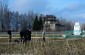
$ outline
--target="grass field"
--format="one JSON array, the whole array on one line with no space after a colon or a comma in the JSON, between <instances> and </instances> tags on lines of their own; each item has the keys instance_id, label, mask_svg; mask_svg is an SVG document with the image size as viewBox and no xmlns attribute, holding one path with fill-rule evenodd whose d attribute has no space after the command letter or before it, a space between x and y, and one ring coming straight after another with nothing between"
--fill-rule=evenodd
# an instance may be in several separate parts
<instances>
[{"instance_id":1,"label":"grass field","mask_svg":"<svg viewBox=\"0 0 85 55\"><path fill-rule=\"evenodd\" d=\"M42 38L36 38L38 39L34 38L29 42L25 45L25 44L20 43L16 43L14 42L15 38L14 40L13 38L11 43L8 42L8 39L2 38L0 40L0 54L11 54L9 55L15 54L20 55L18 54L25 55L23 54L30 55L85 55L85 38L77 39L65 39L51 38L46 38L46 42L43 42Z\"/></svg>"},{"instance_id":2,"label":"grass field","mask_svg":"<svg viewBox=\"0 0 85 55\"><path fill-rule=\"evenodd\" d=\"M22 42L18 43L17 43L13 41L17 39L18 41L19 39L20 41L19 36L20 38L19 34L14 33L13 32L12 37L19 37L18 38L13 38L12 38L12 42L10 43L9 44L9 39L8 38L4 38L4 37L8 37L9 36L5 33L6 34L2 33L4 34L0 34L0 55L5 55L3 54L8 55L6 54L15 55L85 55L84 51L85 53L85 38L84 37L82 38L73 38L67 39L69 38L66 39L62 38L62 34L55 34L57 33L50 34L46 34L46 42L43 42L42 38L42 34L36 34L38 33L32 34L32 40L26 44L20 43ZM59 37L60 38L55 38L55 37Z\"/></svg>"}]
</instances>

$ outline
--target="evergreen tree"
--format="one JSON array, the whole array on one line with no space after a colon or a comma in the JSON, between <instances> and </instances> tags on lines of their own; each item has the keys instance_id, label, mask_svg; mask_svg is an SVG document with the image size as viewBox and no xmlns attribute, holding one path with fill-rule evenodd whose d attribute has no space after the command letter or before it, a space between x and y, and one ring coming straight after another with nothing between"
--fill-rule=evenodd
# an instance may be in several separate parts
<instances>
[{"instance_id":1,"label":"evergreen tree","mask_svg":"<svg viewBox=\"0 0 85 55\"><path fill-rule=\"evenodd\" d=\"M43 23L41 15L39 18L39 30L42 30L43 28Z\"/></svg>"},{"instance_id":2,"label":"evergreen tree","mask_svg":"<svg viewBox=\"0 0 85 55\"><path fill-rule=\"evenodd\" d=\"M36 16L33 24L33 30L38 31L36 30L40 30L38 29L39 27L38 18L37 14Z\"/></svg>"}]
</instances>

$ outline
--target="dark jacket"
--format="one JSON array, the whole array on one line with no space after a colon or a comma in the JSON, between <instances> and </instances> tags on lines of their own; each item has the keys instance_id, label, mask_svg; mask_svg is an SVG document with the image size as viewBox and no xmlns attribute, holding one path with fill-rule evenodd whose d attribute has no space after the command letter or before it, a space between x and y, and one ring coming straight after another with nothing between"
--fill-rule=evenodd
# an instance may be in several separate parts
<instances>
[{"instance_id":1,"label":"dark jacket","mask_svg":"<svg viewBox=\"0 0 85 55\"><path fill-rule=\"evenodd\" d=\"M22 29L20 32L20 36L23 37L24 35L24 33Z\"/></svg>"},{"instance_id":2,"label":"dark jacket","mask_svg":"<svg viewBox=\"0 0 85 55\"><path fill-rule=\"evenodd\" d=\"M11 30L8 30L7 34L8 33L10 36L11 34Z\"/></svg>"},{"instance_id":3,"label":"dark jacket","mask_svg":"<svg viewBox=\"0 0 85 55\"><path fill-rule=\"evenodd\" d=\"M29 36L29 40L31 40L31 31L29 31L28 36Z\"/></svg>"}]
</instances>

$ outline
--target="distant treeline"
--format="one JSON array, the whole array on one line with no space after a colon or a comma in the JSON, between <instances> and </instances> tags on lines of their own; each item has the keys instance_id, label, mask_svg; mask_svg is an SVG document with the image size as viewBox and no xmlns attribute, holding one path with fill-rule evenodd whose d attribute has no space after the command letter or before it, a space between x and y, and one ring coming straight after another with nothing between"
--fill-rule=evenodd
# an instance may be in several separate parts
<instances>
[{"instance_id":1,"label":"distant treeline","mask_svg":"<svg viewBox=\"0 0 85 55\"><path fill-rule=\"evenodd\" d=\"M20 14L17 12L13 12L9 10L7 0L1 0L0 3L0 31L8 31L6 30L11 29L13 31L18 31L22 29L29 29L29 28L35 31L39 31L43 29L43 23L42 17L41 13L40 15L36 13L32 12L34 11L29 11L28 13L24 14ZM63 23L65 25L66 29L67 30L71 30L73 27L73 23L65 20L66 19L60 18L58 18L59 22Z\"/></svg>"},{"instance_id":2,"label":"distant treeline","mask_svg":"<svg viewBox=\"0 0 85 55\"><path fill-rule=\"evenodd\" d=\"M1 0L0 3L0 31L8 31L6 30L10 29L14 31L17 31L21 29L32 28L33 26L33 24L35 17L37 14L35 14L31 11L28 12L28 14L19 14L18 12L14 12L10 11L8 7L7 0Z\"/></svg>"}]
</instances>

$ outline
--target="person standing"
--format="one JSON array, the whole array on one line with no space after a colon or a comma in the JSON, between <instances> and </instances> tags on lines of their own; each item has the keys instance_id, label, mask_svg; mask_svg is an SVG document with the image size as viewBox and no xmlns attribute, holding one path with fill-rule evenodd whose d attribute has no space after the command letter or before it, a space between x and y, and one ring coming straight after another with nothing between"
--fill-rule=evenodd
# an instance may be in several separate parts
<instances>
[{"instance_id":1,"label":"person standing","mask_svg":"<svg viewBox=\"0 0 85 55\"><path fill-rule=\"evenodd\" d=\"M43 30L42 35L44 43L45 41L45 30Z\"/></svg>"},{"instance_id":2,"label":"person standing","mask_svg":"<svg viewBox=\"0 0 85 55\"><path fill-rule=\"evenodd\" d=\"M23 39L23 43L27 44L27 38L28 40L27 35L27 30L24 30L23 34L24 38Z\"/></svg>"},{"instance_id":3,"label":"person standing","mask_svg":"<svg viewBox=\"0 0 85 55\"><path fill-rule=\"evenodd\" d=\"M31 41L31 29L29 29L28 36L28 40Z\"/></svg>"},{"instance_id":4,"label":"person standing","mask_svg":"<svg viewBox=\"0 0 85 55\"><path fill-rule=\"evenodd\" d=\"M12 36L11 30L9 29L7 33L8 33L9 37L9 42L11 42Z\"/></svg>"},{"instance_id":5,"label":"person standing","mask_svg":"<svg viewBox=\"0 0 85 55\"><path fill-rule=\"evenodd\" d=\"M29 41L29 30L26 30L27 36L27 41Z\"/></svg>"},{"instance_id":6,"label":"person standing","mask_svg":"<svg viewBox=\"0 0 85 55\"><path fill-rule=\"evenodd\" d=\"M21 43L23 40L23 35L24 37L23 33L24 34L23 30L20 31Z\"/></svg>"}]
</instances>

